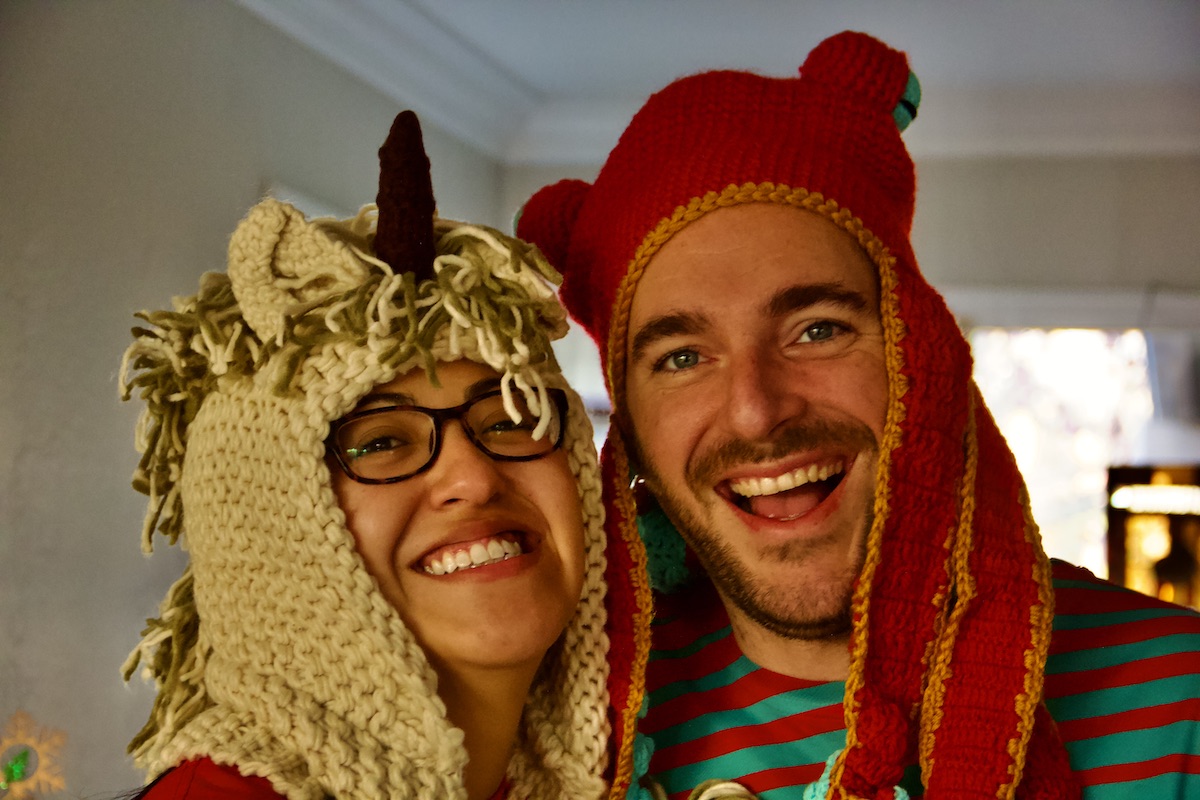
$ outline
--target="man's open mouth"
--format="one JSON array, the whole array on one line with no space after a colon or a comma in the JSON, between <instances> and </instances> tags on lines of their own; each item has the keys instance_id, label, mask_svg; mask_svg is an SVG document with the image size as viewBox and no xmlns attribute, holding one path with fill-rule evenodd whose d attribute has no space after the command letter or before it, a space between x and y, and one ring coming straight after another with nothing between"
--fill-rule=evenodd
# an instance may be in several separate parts
<instances>
[{"instance_id":1,"label":"man's open mouth","mask_svg":"<svg viewBox=\"0 0 1200 800\"><path fill-rule=\"evenodd\" d=\"M844 476L845 466L842 460L804 466L777 476L747 478L730 481L718 488L718 492L745 513L769 519L785 521L795 519L809 512L821 503L837 488Z\"/></svg>"},{"instance_id":2,"label":"man's open mouth","mask_svg":"<svg viewBox=\"0 0 1200 800\"><path fill-rule=\"evenodd\" d=\"M528 552L524 534L518 531L506 531L499 534L470 542L459 543L440 548L424 556L419 563L425 573L433 575L444 575L458 571L474 569L501 562Z\"/></svg>"}]
</instances>

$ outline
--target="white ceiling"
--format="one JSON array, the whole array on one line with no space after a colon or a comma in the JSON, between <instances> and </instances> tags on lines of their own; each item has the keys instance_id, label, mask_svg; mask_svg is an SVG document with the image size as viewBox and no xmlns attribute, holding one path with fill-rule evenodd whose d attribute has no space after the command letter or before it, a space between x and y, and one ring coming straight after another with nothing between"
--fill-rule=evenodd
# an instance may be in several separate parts
<instances>
[{"instance_id":1,"label":"white ceiling","mask_svg":"<svg viewBox=\"0 0 1200 800\"><path fill-rule=\"evenodd\" d=\"M1200 3L1196 0L784 0L291 0L235 0L241 5L425 118L506 164L596 163L601 160L646 95L678 76L708 68L733 67L777 75L793 74L810 49L823 38L842 29L864 30L907 52L924 89L920 116L905 137L915 156L1200 154Z\"/></svg>"}]
</instances>

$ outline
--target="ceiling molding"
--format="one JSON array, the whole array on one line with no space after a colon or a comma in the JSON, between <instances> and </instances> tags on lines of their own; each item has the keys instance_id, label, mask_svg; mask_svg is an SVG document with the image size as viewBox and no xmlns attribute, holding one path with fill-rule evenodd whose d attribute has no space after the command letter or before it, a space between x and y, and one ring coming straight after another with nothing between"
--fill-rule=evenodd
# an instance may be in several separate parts
<instances>
[{"instance_id":1,"label":"ceiling molding","mask_svg":"<svg viewBox=\"0 0 1200 800\"><path fill-rule=\"evenodd\" d=\"M343 0L335 4L324 0L234 0L256 16L342 68L402 106L416 110L424 120L456 136L498 160L504 160L506 146L524 119L540 104L539 94L408 2L401 0Z\"/></svg>"},{"instance_id":2,"label":"ceiling molding","mask_svg":"<svg viewBox=\"0 0 1200 800\"><path fill-rule=\"evenodd\" d=\"M600 164L645 96L603 100L547 97L469 43L465 37L407 0L234 0L246 9L405 107L413 108L427 121L470 144L503 165ZM1068 85L1015 88L944 86L926 85L919 117L905 138L916 159L1022 156L1200 155L1200 89L1192 85L1107 88L1095 85Z\"/></svg>"},{"instance_id":3,"label":"ceiling molding","mask_svg":"<svg viewBox=\"0 0 1200 800\"><path fill-rule=\"evenodd\" d=\"M914 159L1026 156L1155 156L1200 154L1200 89L1189 87L1163 87L1127 88L1117 97L1112 90L1093 87L1046 87L1023 89L969 89L933 86L925 88L919 115L904 137ZM601 163L644 98L627 101L546 103L534 108L515 133L502 157L507 164L580 164Z\"/></svg>"},{"instance_id":4,"label":"ceiling molding","mask_svg":"<svg viewBox=\"0 0 1200 800\"><path fill-rule=\"evenodd\" d=\"M550 102L535 108L521 123L508 143L504 153L505 164L521 165L601 164L617 141L632 117L644 102L645 98L635 98L627 101L590 102L584 101Z\"/></svg>"}]
</instances>

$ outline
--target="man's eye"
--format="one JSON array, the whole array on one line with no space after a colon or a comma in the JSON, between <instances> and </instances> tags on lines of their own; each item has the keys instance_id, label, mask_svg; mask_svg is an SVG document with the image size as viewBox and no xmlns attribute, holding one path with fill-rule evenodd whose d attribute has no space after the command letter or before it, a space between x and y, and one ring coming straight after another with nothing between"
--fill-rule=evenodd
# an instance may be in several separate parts
<instances>
[{"instance_id":1,"label":"man's eye","mask_svg":"<svg viewBox=\"0 0 1200 800\"><path fill-rule=\"evenodd\" d=\"M815 342L828 340L832 338L842 331L844 327L832 322L824 321L808 326L801 334L797 342L804 343Z\"/></svg>"},{"instance_id":2,"label":"man's eye","mask_svg":"<svg viewBox=\"0 0 1200 800\"><path fill-rule=\"evenodd\" d=\"M669 352L654 364L654 371L682 371L697 366L700 361L700 356L696 351L688 349Z\"/></svg>"}]
</instances>

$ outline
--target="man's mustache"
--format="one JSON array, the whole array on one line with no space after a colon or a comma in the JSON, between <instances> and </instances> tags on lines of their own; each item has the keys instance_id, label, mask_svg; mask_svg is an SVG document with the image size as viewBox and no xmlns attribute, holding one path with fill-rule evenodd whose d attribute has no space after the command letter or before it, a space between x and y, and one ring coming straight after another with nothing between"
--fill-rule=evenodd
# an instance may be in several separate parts
<instances>
[{"instance_id":1,"label":"man's mustache","mask_svg":"<svg viewBox=\"0 0 1200 800\"><path fill-rule=\"evenodd\" d=\"M690 464L685 474L686 481L693 487L707 487L713 485L718 475L734 466L778 461L798 451L835 448L853 452L878 449L878 440L865 424L825 420L813 420L793 423L772 433L769 438L758 440L735 438L716 444Z\"/></svg>"}]
</instances>

